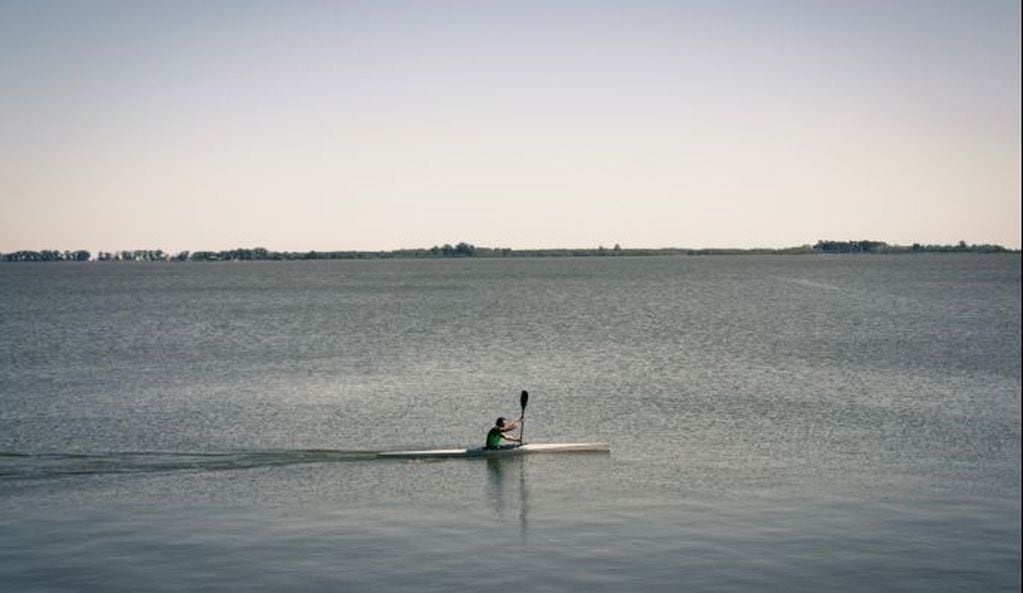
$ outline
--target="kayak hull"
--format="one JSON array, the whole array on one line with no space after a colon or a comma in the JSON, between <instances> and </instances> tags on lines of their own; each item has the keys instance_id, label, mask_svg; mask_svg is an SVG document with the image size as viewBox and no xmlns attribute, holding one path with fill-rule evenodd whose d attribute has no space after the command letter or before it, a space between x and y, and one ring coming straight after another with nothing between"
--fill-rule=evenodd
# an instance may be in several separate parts
<instances>
[{"instance_id":1,"label":"kayak hull","mask_svg":"<svg viewBox=\"0 0 1023 593\"><path fill-rule=\"evenodd\" d=\"M497 449L487 449L483 447L455 449L439 449L412 451L405 451L383 452L378 454L379 457L408 459L431 458L492 457L500 457L542 453L610 453L609 446L605 443L529 443L519 446L504 447Z\"/></svg>"}]
</instances>

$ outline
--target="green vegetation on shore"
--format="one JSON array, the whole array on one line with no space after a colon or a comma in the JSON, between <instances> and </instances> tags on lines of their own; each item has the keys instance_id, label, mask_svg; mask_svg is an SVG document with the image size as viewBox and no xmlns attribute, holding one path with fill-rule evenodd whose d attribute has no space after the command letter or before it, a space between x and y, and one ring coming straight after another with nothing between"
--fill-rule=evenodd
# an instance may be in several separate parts
<instances>
[{"instance_id":1,"label":"green vegetation on shore","mask_svg":"<svg viewBox=\"0 0 1023 593\"><path fill-rule=\"evenodd\" d=\"M549 249L520 249L479 247L463 242L453 246L449 244L423 249L406 249L387 251L310 251L306 252L272 251L262 248L243 248L221 251L186 251L170 254L160 250L129 250L113 252L100 252L94 257L86 250L67 251L49 250L0 253L0 262L111 262L144 261L176 262L329 260L344 259L411 259L476 257L481 258L631 256L686 255L692 256L711 255L786 255L825 254L895 254L918 253L1019 253L998 245L970 245L962 241L954 245L923 245L916 243L910 246L891 245L878 241L828 241L822 240L813 245L776 249L772 248L734 249L725 248L703 249L669 248L643 249L622 248L618 244L611 248Z\"/></svg>"}]
</instances>

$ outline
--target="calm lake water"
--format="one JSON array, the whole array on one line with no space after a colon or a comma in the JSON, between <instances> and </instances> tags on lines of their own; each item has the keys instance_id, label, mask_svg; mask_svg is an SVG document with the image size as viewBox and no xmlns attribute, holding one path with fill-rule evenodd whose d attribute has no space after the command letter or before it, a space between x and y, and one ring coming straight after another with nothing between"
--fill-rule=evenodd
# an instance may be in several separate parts
<instances>
[{"instance_id":1,"label":"calm lake water","mask_svg":"<svg viewBox=\"0 0 1023 593\"><path fill-rule=\"evenodd\" d=\"M495 587L517 591L1018 591L1020 587L1020 256L939 254L904 256L770 256L175 264L0 264L0 581L5 591L459 591ZM611 455L551 455L499 460L461 459L422 462L376 459L376 451L477 445L497 415L515 416L520 389L531 393L525 428L527 442L606 441Z\"/></svg>"}]
</instances>

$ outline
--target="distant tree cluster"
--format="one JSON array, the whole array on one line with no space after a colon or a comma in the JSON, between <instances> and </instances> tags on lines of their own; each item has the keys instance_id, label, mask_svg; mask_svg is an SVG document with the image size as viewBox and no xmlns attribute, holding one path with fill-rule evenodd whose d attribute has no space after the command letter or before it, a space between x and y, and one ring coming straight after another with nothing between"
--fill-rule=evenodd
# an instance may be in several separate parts
<instances>
[{"instance_id":1,"label":"distant tree cluster","mask_svg":"<svg viewBox=\"0 0 1023 593\"><path fill-rule=\"evenodd\" d=\"M899 247L900 250L908 250L912 252L953 253L961 252L980 253L1005 253L1013 251L999 245L985 244L979 244L969 245L964 241L960 241L954 245L922 245L916 242L909 248L903 247Z\"/></svg>"},{"instance_id":2,"label":"distant tree cluster","mask_svg":"<svg viewBox=\"0 0 1023 593\"><path fill-rule=\"evenodd\" d=\"M68 261L79 262L89 261L91 257L90 252L84 250L70 251L47 250L39 251L30 251L24 250L11 253L0 253L0 261L7 262L64 262Z\"/></svg>"},{"instance_id":3,"label":"distant tree cluster","mask_svg":"<svg viewBox=\"0 0 1023 593\"><path fill-rule=\"evenodd\" d=\"M107 252L99 252L97 255L97 261L167 261L170 257L161 250L123 250L125 251Z\"/></svg>"},{"instance_id":4,"label":"distant tree cluster","mask_svg":"<svg viewBox=\"0 0 1023 593\"><path fill-rule=\"evenodd\" d=\"M886 243L878 241L860 240L862 241L827 241L821 240L812 248L816 251L824 253L876 253L881 251L888 246Z\"/></svg>"},{"instance_id":5,"label":"distant tree cluster","mask_svg":"<svg viewBox=\"0 0 1023 593\"><path fill-rule=\"evenodd\" d=\"M470 257L475 256L477 250L475 246L464 242L460 242L454 247L449 244L446 244L441 247L434 246L431 250L431 253L445 257Z\"/></svg>"},{"instance_id":6,"label":"distant tree cluster","mask_svg":"<svg viewBox=\"0 0 1023 593\"><path fill-rule=\"evenodd\" d=\"M238 249L215 252L210 251L182 252L175 256L175 261L259 261L273 259L272 254L267 249L260 247L249 249L238 248Z\"/></svg>"}]
</instances>

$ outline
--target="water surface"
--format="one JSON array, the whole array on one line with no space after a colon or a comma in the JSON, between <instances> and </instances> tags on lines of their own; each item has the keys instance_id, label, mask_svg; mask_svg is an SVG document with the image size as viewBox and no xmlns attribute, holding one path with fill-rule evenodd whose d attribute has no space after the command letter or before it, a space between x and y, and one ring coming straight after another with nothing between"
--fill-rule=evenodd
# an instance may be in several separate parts
<instances>
[{"instance_id":1,"label":"water surface","mask_svg":"<svg viewBox=\"0 0 1023 593\"><path fill-rule=\"evenodd\" d=\"M495 585L523 590L806 591L1008 591L1020 587L1020 259L1014 255L935 254L907 256L695 257L176 264L11 264L0 266L0 578L15 591L384 590L446 591ZM527 441L609 441L612 454L413 462L375 458L376 451L477 444L496 415L516 415L520 389L531 391L525 426Z\"/></svg>"}]
</instances>

